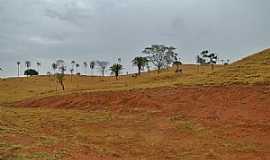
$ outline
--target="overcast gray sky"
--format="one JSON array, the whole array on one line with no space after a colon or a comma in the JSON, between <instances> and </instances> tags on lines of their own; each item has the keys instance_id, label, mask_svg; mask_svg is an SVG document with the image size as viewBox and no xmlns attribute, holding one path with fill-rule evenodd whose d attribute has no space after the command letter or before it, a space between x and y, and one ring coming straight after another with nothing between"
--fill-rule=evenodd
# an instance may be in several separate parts
<instances>
[{"instance_id":1,"label":"overcast gray sky","mask_svg":"<svg viewBox=\"0 0 270 160\"><path fill-rule=\"evenodd\" d=\"M21 61L23 67L26 60L32 61L34 68L37 61L41 61L44 73L49 71L51 63L58 59L63 59L69 64L73 59L82 64L83 61L100 60L106 60L112 62L117 61L117 57L121 57L125 66L126 70L131 71L133 67L129 63L135 55L140 55L143 48L153 44L161 44L172 45L178 48L178 51L185 63L189 63L194 62L195 56L203 49L208 49L219 54L223 58L229 58L235 60L259 50L270 47L270 0L0 0L0 65L4 70L0 75L11 76L16 74L16 62Z\"/></svg>"}]
</instances>

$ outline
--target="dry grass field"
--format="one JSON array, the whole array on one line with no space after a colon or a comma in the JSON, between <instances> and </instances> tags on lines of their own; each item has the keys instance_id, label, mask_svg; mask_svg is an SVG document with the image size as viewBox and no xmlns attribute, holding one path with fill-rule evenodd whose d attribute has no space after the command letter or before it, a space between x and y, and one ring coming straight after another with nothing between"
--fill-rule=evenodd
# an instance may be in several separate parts
<instances>
[{"instance_id":1,"label":"dry grass field","mask_svg":"<svg viewBox=\"0 0 270 160\"><path fill-rule=\"evenodd\" d=\"M62 91L57 86L54 77L43 76L23 78L0 79L0 160L93 160L198 160L265 160L270 159L270 89L268 85L270 81L270 50L268 49L227 66L217 65L213 72L210 66L200 66L199 71L196 65L183 65L183 74L176 74L173 69L162 71L159 75L155 72L145 73L141 77L121 76L118 81L113 77L99 77L81 76L65 77L66 90Z\"/></svg>"}]
</instances>

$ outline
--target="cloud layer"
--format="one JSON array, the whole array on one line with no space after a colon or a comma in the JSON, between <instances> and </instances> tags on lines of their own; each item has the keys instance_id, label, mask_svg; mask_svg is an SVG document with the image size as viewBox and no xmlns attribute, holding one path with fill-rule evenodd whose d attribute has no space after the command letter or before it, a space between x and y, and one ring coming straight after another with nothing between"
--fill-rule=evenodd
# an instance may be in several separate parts
<instances>
[{"instance_id":1,"label":"cloud layer","mask_svg":"<svg viewBox=\"0 0 270 160\"><path fill-rule=\"evenodd\" d=\"M60 58L65 60L69 63L73 59L82 63L83 61L100 60L116 61L118 57L121 57L126 66L127 71L132 71L132 67L129 63L134 56L140 54L141 50L151 44L159 43L173 45L180 49L178 50L185 62L193 62L195 55L203 49L210 49L217 52L222 57L236 59L258 50L269 47L270 37L270 22L268 19L270 12L270 0L264 0L257 1L251 0L207 0L203 1L199 0L169 0L165 1L149 0L0 0L0 66L6 70L2 74L11 76L16 74L16 61L23 61L30 60L34 63L41 60L43 64L43 72L49 71L51 62Z\"/></svg>"}]
</instances>

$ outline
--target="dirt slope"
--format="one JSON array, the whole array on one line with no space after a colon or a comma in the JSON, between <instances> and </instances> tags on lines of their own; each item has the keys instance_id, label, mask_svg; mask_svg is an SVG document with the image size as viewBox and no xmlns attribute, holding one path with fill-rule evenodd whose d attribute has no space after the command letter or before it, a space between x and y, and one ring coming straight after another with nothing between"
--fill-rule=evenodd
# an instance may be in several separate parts
<instances>
[{"instance_id":1,"label":"dirt slope","mask_svg":"<svg viewBox=\"0 0 270 160\"><path fill-rule=\"evenodd\" d=\"M63 96L56 96L40 99L32 99L18 102L15 106L26 107L35 107L58 108L73 109L92 110L100 110L107 109L115 111L144 110L162 111L161 114L169 114L175 112L184 112L188 115L206 119L211 118L216 118L222 120L235 120L239 119L250 120L270 120L270 98L270 86L228 86L226 87L191 87L169 88L160 88L145 90L118 91L110 92L96 92L90 93L74 94Z\"/></svg>"},{"instance_id":2,"label":"dirt slope","mask_svg":"<svg viewBox=\"0 0 270 160\"><path fill-rule=\"evenodd\" d=\"M192 154L184 156L191 159L196 159L196 153L198 158L203 159L260 159L264 160L270 158L270 98L270 86L258 86L194 87L164 88L160 88L145 90L140 90L105 92L75 94L63 96L56 96L33 100L33 99L17 102L16 106L20 108L41 107L39 109L52 109L58 112L58 109L63 110L76 110L87 113L92 111L99 112L105 111L116 114L133 116L137 117L130 122L122 121L116 122L118 130L124 129L132 130L133 133L139 132L147 135L146 139L156 138L164 137L158 140L159 148L153 148L155 153L154 159L165 159L170 155L173 157L167 159L178 159L174 157L182 152L172 152L172 147L182 146L184 142L194 146L189 150ZM126 159L131 159L139 156L127 154L133 149L128 148L127 152L123 152L120 156L127 155ZM136 115L149 115L147 114L155 115L149 117L142 123ZM137 121L144 130L136 130ZM176 141L178 134L187 132L187 129L189 134L180 136ZM204 153L205 151L195 147L197 145L202 147L210 153ZM139 150L138 144L134 144L128 147L134 147ZM174 125L179 126L180 132L175 130ZM171 151L164 151L168 144ZM187 146L183 148L177 148L181 151L186 150ZM109 128L113 127L108 124L104 128ZM78 157L86 155L82 153ZM155 126L150 127L150 123ZM158 150L163 150L162 152L158 152ZM99 129L104 127L98 126ZM149 148L145 150L153 150ZM146 142L141 143L146 145ZM213 150L218 153L213 153ZM90 158L86 156L85 159Z\"/></svg>"}]
</instances>

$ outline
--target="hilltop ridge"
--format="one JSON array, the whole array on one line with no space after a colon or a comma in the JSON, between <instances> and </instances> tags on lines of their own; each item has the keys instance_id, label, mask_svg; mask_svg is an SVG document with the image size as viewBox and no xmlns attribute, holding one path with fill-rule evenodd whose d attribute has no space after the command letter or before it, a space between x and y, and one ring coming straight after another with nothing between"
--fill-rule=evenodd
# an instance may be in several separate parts
<instances>
[{"instance_id":1,"label":"hilltop ridge","mask_svg":"<svg viewBox=\"0 0 270 160\"><path fill-rule=\"evenodd\" d=\"M113 77L103 77L81 76L73 76L72 81L70 76L67 75L64 82L66 87L65 92L61 91L59 85L58 87L53 76L41 76L25 78L13 78L0 80L0 102L11 102L33 97L44 97L53 95L66 94L89 91L93 92L104 91L129 90L134 89L183 86L194 86L198 85L209 86L209 85L220 86L238 84L246 85L265 84L270 84L270 49L267 49L242 59L229 65L216 65L214 71L212 71L210 66L206 65L199 66L199 71L197 65L193 64L188 65L186 64L182 66L183 72L182 74L175 74L175 67L168 70L164 70L159 75L155 71L142 73L142 76L134 77L130 75L121 76L119 80L117 80Z\"/></svg>"}]
</instances>

